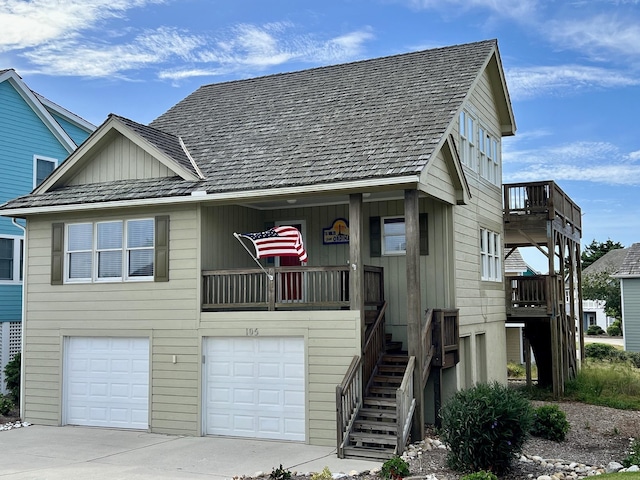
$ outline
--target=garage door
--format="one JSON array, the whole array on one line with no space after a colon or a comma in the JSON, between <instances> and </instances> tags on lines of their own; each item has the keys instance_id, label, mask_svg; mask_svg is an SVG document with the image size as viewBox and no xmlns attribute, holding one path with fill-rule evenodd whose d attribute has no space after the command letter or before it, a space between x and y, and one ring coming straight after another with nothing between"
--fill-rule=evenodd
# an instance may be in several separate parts
<instances>
[{"instance_id":1,"label":"garage door","mask_svg":"<svg viewBox=\"0 0 640 480\"><path fill-rule=\"evenodd\" d=\"M297 337L236 337L230 338L207 338L204 346L205 358L204 381L205 430L207 434L301 441L305 441L305 385L304 362L304 339Z\"/></svg>"},{"instance_id":2,"label":"garage door","mask_svg":"<svg viewBox=\"0 0 640 480\"><path fill-rule=\"evenodd\" d=\"M64 382L64 424L139 429L148 429L149 361L149 338L121 338L67 337L65 345Z\"/></svg>"}]
</instances>

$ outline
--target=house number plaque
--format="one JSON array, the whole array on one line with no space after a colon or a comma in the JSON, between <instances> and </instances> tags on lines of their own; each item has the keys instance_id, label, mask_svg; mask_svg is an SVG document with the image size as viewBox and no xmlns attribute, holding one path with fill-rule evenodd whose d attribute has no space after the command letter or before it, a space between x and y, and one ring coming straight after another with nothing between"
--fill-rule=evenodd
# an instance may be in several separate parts
<instances>
[{"instance_id":1,"label":"house number plaque","mask_svg":"<svg viewBox=\"0 0 640 480\"><path fill-rule=\"evenodd\" d=\"M246 336L259 336L259 329L257 328L247 328L246 331Z\"/></svg>"}]
</instances>

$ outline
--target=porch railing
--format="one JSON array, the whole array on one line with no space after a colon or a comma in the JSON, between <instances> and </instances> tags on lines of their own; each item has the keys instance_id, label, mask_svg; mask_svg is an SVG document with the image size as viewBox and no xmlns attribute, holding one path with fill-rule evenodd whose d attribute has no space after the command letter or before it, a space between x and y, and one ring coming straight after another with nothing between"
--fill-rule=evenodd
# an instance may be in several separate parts
<instances>
[{"instance_id":1,"label":"porch railing","mask_svg":"<svg viewBox=\"0 0 640 480\"><path fill-rule=\"evenodd\" d=\"M534 182L507 184L503 186L503 199L505 220L509 221L510 216L514 215L518 216L530 214L546 214L548 219L554 220L557 216L581 232L581 210L559 186L553 180L543 182Z\"/></svg>"},{"instance_id":2,"label":"porch railing","mask_svg":"<svg viewBox=\"0 0 640 480\"><path fill-rule=\"evenodd\" d=\"M550 290L551 277L547 275L541 276L522 276L508 277L507 281L510 282L511 289L507 288L507 305L511 310L526 309L534 309L532 308L543 309L550 313L552 310Z\"/></svg>"},{"instance_id":3,"label":"porch railing","mask_svg":"<svg viewBox=\"0 0 640 480\"><path fill-rule=\"evenodd\" d=\"M411 428L412 419L415 409L416 401L414 397L414 372L416 360L413 355L409 360L402 382L396 393L397 431L397 438L396 453L400 455L404 450L407 443Z\"/></svg>"},{"instance_id":4,"label":"porch railing","mask_svg":"<svg viewBox=\"0 0 640 480\"><path fill-rule=\"evenodd\" d=\"M434 311L435 320L433 330L433 342L434 348L433 367L449 368L455 366L459 361L459 313L457 309L439 309Z\"/></svg>"},{"instance_id":5,"label":"porch railing","mask_svg":"<svg viewBox=\"0 0 640 480\"><path fill-rule=\"evenodd\" d=\"M273 267L266 270L274 278L272 280L259 268L251 269L211 270L202 272L202 310L249 309L262 309L273 310L290 308L343 308L349 306L349 267L345 266L297 267ZM384 300L384 286L383 271L382 267L365 266L364 271L365 301L366 305L381 305Z\"/></svg>"}]
</instances>

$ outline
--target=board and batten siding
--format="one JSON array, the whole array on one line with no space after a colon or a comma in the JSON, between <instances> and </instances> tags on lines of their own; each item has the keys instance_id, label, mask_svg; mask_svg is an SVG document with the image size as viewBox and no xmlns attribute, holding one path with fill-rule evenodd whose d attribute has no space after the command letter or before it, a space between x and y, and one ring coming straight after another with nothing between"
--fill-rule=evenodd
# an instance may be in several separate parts
<instances>
[{"instance_id":1,"label":"board and batten siding","mask_svg":"<svg viewBox=\"0 0 640 480\"><path fill-rule=\"evenodd\" d=\"M303 337L305 345L306 403L307 440L309 444L335 446L336 426L336 405L335 388L342 380L354 356L359 355L361 342L359 320L359 312L336 310L337 311L219 312L203 312L199 332L203 340L208 337L244 337L248 335L257 335L263 337L282 337L286 336Z\"/></svg>"},{"instance_id":2,"label":"board and batten siding","mask_svg":"<svg viewBox=\"0 0 640 480\"><path fill-rule=\"evenodd\" d=\"M119 133L112 133L110 141L91 158L85 159L86 163L81 171L76 174L67 184L72 185L78 185L99 183L120 180L130 180L174 176L175 173L143 149L127 138Z\"/></svg>"},{"instance_id":3,"label":"board and batten siding","mask_svg":"<svg viewBox=\"0 0 640 480\"><path fill-rule=\"evenodd\" d=\"M623 305L623 317L624 339L625 350L632 352L640 352L640 278L622 278L621 285Z\"/></svg>"},{"instance_id":4,"label":"board and batten siding","mask_svg":"<svg viewBox=\"0 0 640 480\"><path fill-rule=\"evenodd\" d=\"M472 369L474 381L484 376L490 381L495 380L506 381L506 348L488 348L483 355L476 355L476 337L483 338L491 345L506 345L506 336L504 321L506 317L504 287L503 282L490 282L481 280L480 247L480 229L484 228L503 235L501 182L495 185L481 177L479 173L463 165L472 197L467 204L453 207L453 248L455 252L455 287L456 297L455 304L460 310L460 335L467 337L472 351L471 361L478 361L486 358L485 366L476 366ZM481 125L496 138L500 139L500 128L499 119L489 77L485 71L464 106L476 115ZM457 121L453 133L455 139L459 138ZM467 366L461 365L458 370L464 371ZM479 368L484 369L482 375L478 376ZM459 384L465 383L459 376Z\"/></svg>"},{"instance_id":5,"label":"board and batten siding","mask_svg":"<svg viewBox=\"0 0 640 480\"><path fill-rule=\"evenodd\" d=\"M28 422L55 425L61 424L62 347L64 336L150 336L151 355L154 360L151 376L151 405L157 407L150 420L150 430L165 433L195 433L197 429L197 415L193 412L179 424L165 421L162 412L174 411L167 406L173 404L188 405L198 388L198 379L191 374L191 385L184 384L190 377L183 373L187 363L197 367L196 328L199 310L200 271L197 258L197 245L199 241L198 215L195 207L167 208L161 209L108 211L100 217L101 221L151 217L155 215L170 215L170 269L168 282L122 282L51 285L51 223L62 221L60 217L51 216L33 217L28 222L27 292L24 364L26 377L24 386L25 400L23 416ZM171 361L175 354L180 361L168 368L164 349L167 341L172 342ZM66 223L96 220L85 213L65 216ZM175 382L174 386L164 386L166 380Z\"/></svg>"}]
</instances>

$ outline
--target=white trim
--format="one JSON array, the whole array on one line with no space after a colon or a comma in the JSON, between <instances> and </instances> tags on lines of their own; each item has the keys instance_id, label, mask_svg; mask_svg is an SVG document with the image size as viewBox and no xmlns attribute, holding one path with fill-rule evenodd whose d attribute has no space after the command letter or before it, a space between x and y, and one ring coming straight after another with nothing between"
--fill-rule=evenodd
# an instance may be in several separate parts
<instances>
[{"instance_id":1,"label":"white trim","mask_svg":"<svg viewBox=\"0 0 640 480\"><path fill-rule=\"evenodd\" d=\"M67 121L82 129L88 130L91 134L97 127L86 120L63 107L53 102L40 94L33 92L37 99L47 108L55 111L57 115L64 118Z\"/></svg>"},{"instance_id":2,"label":"white trim","mask_svg":"<svg viewBox=\"0 0 640 480\"><path fill-rule=\"evenodd\" d=\"M13 261L12 274L13 278L11 280L5 279L0 279L0 285L22 285L24 280L20 280L20 244L24 245L24 236L4 234L0 233L0 239L4 239L13 240Z\"/></svg>"},{"instance_id":3,"label":"white trim","mask_svg":"<svg viewBox=\"0 0 640 480\"><path fill-rule=\"evenodd\" d=\"M401 256L406 255L406 220L404 215L390 215L388 216L384 216L380 218L381 238L381 255L393 257L394 256ZM393 250L387 251L385 248L386 244L385 239L386 238L385 231L385 219L401 219L403 224L405 225L405 248L402 250Z\"/></svg>"},{"instance_id":4,"label":"white trim","mask_svg":"<svg viewBox=\"0 0 640 480\"><path fill-rule=\"evenodd\" d=\"M32 182L33 188L38 187L37 180L37 160L41 160L53 163L54 165L53 172L57 168L58 164L58 159L50 157L42 156L43 155L33 154L33 169ZM43 182L49 176L43 178Z\"/></svg>"},{"instance_id":5,"label":"white trim","mask_svg":"<svg viewBox=\"0 0 640 480\"><path fill-rule=\"evenodd\" d=\"M194 169L197 173L201 179L205 179L205 177L202 173L196 162L195 162L183 141L182 137L178 137L180 145L183 151L189 160ZM205 193L206 195L206 190Z\"/></svg>"}]
</instances>

